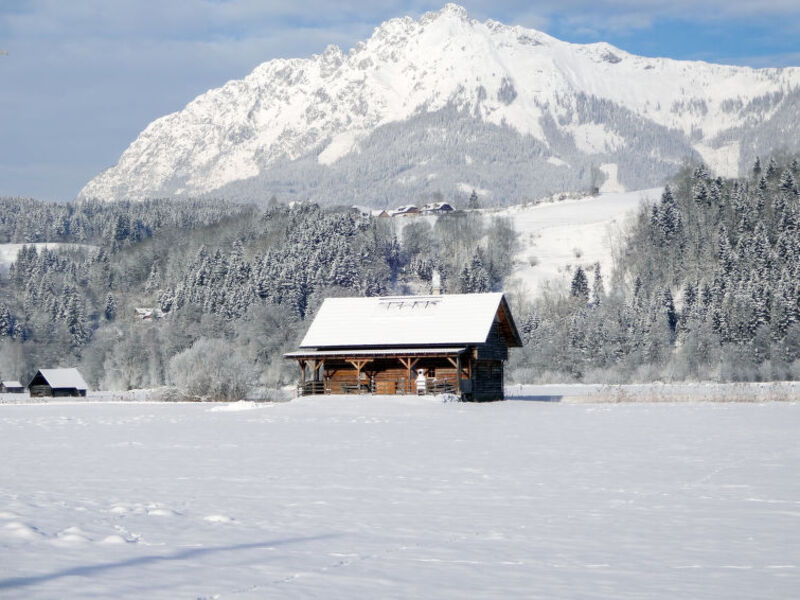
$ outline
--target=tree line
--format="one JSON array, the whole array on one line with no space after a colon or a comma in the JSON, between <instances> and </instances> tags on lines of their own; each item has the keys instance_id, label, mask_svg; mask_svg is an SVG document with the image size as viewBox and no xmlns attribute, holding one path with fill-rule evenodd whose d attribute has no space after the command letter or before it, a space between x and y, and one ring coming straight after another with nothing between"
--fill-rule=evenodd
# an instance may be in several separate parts
<instances>
[{"instance_id":1,"label":"tree line","mask_svg":"<svg viewBox=\"0 0 800 600\"><path fill-rule=\"evenodd\" d=\"M431 293L435 270L445 293L500 289L510 268L517 237L508 220L485 220L476 213L459 212L429 221L379 219L349 208L324 208L312 203L281 204L274 201L264 207L219 202L154 200L141 203L102 204L91 202L53 204L24 199L0 199L5 208L0 237L13 242L63 242L77 245L52 249L25 243L7 273L0 277L0 376L25 380L39 367L77 365L94 389L125 389L176 384L199 395L222 398L241 395L246 388L289 383L295 375L281 355L295 346L324 298L329 296ZM147 320L138 319L133 310L141 306L153 311Z\"/></svg>"}]
</instances>

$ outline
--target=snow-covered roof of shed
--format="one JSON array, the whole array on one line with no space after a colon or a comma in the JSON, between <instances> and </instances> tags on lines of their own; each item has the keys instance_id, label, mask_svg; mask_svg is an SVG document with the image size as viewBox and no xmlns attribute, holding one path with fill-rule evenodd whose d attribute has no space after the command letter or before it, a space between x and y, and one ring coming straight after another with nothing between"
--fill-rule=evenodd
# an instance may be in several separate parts
<instances>
[{"instance_id":1,"label":"snow-covered roof of shed","mask_svg":"<svg viewBox=\"0 0 800 600\"><path fill-rule=\"evenodd\" d=\"M57 369L40 369L39 371L52 388L74 388L80 390L85 390L89 388L82 376L76 368L61 368Z\"/></svg>"},{"instance_id":2,"label":"snow-covered roof of shed","mask_svg":"<svg viewBox=\"0 0 800 600\"><path fill-rule=\"evenodd\" d=\"M5 380L7 381L2 381L2 385L7 388L20 388L24 387L19 381L11 380Z\"/></svg>"},{"instance_id":3,"label":"snow-covered roof of shed","mask_svg":"<svg viewBox=\"0 0 800 600\"><path fill-rule=\"evenodd\" d=\"M479 294L384 297L332 298L325 300L301 343L299 348L368 347L481 344L486 341L496 316L503 305L513 338L519 339L502 293ZM511 343L514 347L520 343Z\"/></svg>"}]
</instances>

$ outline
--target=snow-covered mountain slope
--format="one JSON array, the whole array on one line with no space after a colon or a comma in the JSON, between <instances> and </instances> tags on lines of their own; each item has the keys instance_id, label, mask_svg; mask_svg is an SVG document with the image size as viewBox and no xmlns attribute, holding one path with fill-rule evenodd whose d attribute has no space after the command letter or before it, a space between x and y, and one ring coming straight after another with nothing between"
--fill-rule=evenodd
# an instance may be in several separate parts
<instances>
[{"instance_id":1,"label":"snow-covered mountain slope","mask_svg":"<svg viewBox=\"0 0 800 600\"><path fill-rule=\"evenodd\" d=\"M634 56L605 43L582 45L563 42L535 30L470 19L464 8L451 4L416 21L408 17L389 20L347 54L333 46L309 59L274 60L261 64L250 75L199 96L183 110L153 121L123 154L117 165L94 178L81 192L82 197L114 198L177 195L215 195L244 198L290 195L331 202L358 202L380 205L438 190L448 195L472 187L489 190L496 202L516 202L562 189L577 189L600 183L613 169L627 190L659 185L687 157L702 159L720 174L734 175L758 153L799 144L800 68L757 69Z\"/></svg>"}]
</instances>

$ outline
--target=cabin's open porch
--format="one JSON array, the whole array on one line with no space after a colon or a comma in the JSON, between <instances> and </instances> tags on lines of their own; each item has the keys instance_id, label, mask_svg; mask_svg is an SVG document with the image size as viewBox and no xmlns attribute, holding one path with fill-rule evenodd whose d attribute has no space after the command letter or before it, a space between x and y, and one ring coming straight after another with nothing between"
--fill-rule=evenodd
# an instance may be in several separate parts
<instances>
[{"instance_id":1,"label":"cabin's open porch","mask_svg":"<svg viewBox=\"0 0 800 600\"><path fill-rule=\"evenodd\" d=\"M297 360L300 372L298 391L299 395L324 394L415 394L423 392L418 383L418 370L423 369L425 378L424 393L452 393L462 396L468 396L471 390L472 364L466 347L451 348L344 350L307 350L285 354L286 358Z\"/></svg>"}]
</instances>

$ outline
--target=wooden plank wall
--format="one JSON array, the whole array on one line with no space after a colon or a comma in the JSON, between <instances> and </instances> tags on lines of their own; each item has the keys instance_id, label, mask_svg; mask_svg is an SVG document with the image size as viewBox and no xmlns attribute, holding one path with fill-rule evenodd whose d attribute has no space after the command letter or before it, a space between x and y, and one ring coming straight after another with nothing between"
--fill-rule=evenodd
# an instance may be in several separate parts
<instances>
[{"instance_id":1,"label":"wooden plank wall","mask_svg":"<svg viewBox=\"0 0 800 600\"><path fill-rule=\"evenodd\" d=\"M477 356L479 359L500 360L506 360L508 357L508 349L505 338L502 333L499 322L495 319L488 336L486 343L482 344L477 347Z\"/></svg>"},{"instance_id":2,"label":"wooden plank wall","mask_svg":"<svg viewBox=\"0 0 800 600\"><path fill-rule=\"evenodd\" d=\"M362 370L362 384L369 384L372 376L375 383L376 393L391 394L416 393L416 383L417 369L422 368L432 371L427 375L441 379L448 378L455 382L456 370L446 359L422 359L413 367L410 382L407 369L394 360L381 359L368 363ZM354 386L356 382L356 370L348 363L338 361L326 363L326 372L335 371L326 381L330 389L330 393L337 394L349 391L345 386Z\"/></svg>"},{"instance_id":3,"label":"wooden plank wall","mask_svg":"<svg viewBox=\"0 0 800 600\"><path fill-rule=\"evenodd\" d=\"M477 360L473 364L472 398L477 401L498 400L503 398L503 362L492 360Z\"/></svg>"}]
</instances>

